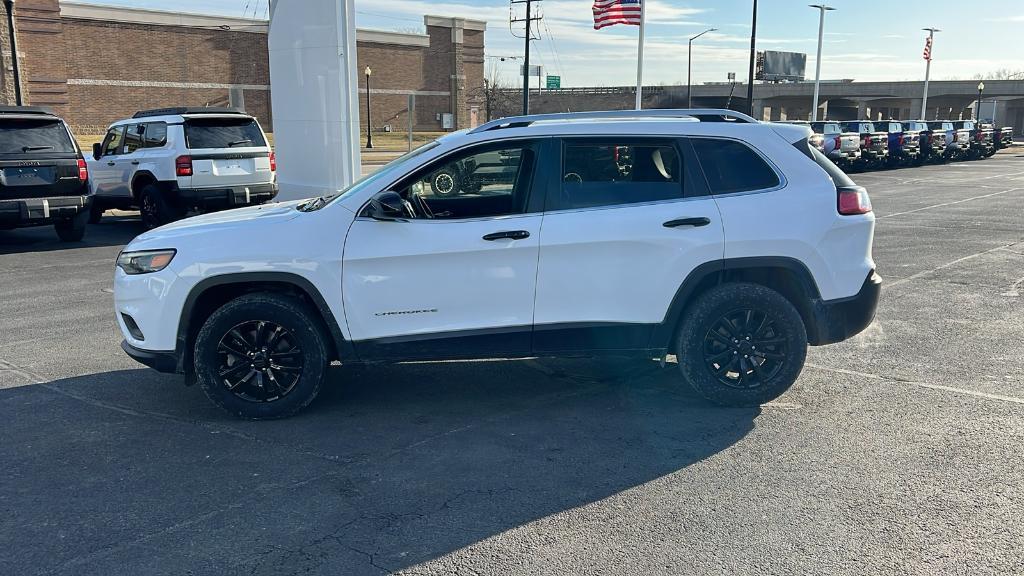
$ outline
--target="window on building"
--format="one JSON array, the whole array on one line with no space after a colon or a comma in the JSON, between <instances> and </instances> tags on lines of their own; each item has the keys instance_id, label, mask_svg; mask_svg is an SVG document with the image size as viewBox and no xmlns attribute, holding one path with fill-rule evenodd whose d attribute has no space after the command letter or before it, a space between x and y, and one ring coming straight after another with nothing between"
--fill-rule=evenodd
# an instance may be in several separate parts
<instances>
[{"instance_id":1,"label":"window on building","mask_svg":"<svg viewBox=\"0 0 1024 576\"><path fill-rule=\"evenodd\" d=\"M778 175L761 156L746 145L737 141L720 139L694 138L692 142L698 157L712 194L724 194L773 188L781 184Z\"/></svg>"}]
</instances>

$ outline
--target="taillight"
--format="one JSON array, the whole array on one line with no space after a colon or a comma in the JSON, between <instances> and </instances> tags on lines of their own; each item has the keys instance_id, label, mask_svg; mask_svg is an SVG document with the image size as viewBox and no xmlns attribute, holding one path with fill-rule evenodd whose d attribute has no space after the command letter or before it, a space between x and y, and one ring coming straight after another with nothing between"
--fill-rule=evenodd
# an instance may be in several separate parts
<instances>
[{"instance_id":1,"label":"taillight","mask_svg":"<svg viewBox=\"0 0 1024 576\"><path fill-rule=\"evenodd\" d=\"M271 171L274 172L277 170L276 155L274 151L271 151L269 156L270 168Z\"/></svg>"},{"instance_id":2,"label":"taillight","mask_svg":"<svg viewBox=\"0 0 1024 576\"><path fill-rule=\"evenodd\" d=\"M192 176L193 174L192 158L189 156L178 156L175 161L176 167L176 173L178 177Z\"/></svg>"},{"instance_id":3,"label":"taillight","mask_svg":"<svg viewBox=\"0 0 1024 576\"><path fill-rule=\"evenodd\" d=\"M845 186L843 187L837 187L837 205L839 214L844 215L858 215L872 212L872 208L869 196L865 188L858 186Z\"/></svg>"},{"instance_id":4,"label":"taillight","mask_svg":"<svg viewBox=\"0 0 1024 576\"><path fill-rule=\"evenodd\" d=\"M864 143L865 147L871 147L872 145L872 139L870 135L866 135L864 139Z\"/></svg>"},{"instance_id":5,"label":"taillight","mask_svg":"<svg viewBox=\"0 0 1024 576\"><path fill-rule=\"evenodd\" d=\"M984 133L979 131L976 135L976 139L978 142L982 142L984 138Z\"/></svg>"},{"instance_id":6,"label":"taillight","mask_svg":"<svg viewBox=\"0 0 1024 576\"><path fill-rule=\"evenodd\" d=\"M898 136L898 144L903 147L905 140L905 136L902 132Z\"/></svg>"},{"instance_id":7,"label":"taillight","mask_svg":"<svg viewBox=\"0 0 1024 576\"><path fill-rule=\"evenodd\" d=\"M77 159L78 174L78 178L80 182L86 182L88 179L88 169L86 161L82 157Z\"/></svg>"},{"instance_id":8,"label":"taillight","mask_svg":"<svg viewBox=\"0 0 1024 576\"><path fill-rule=\"evenodd\" d=\"M841 136L836 135L834 143L834 150L841 150Z\"/></svg>"}]
</instances>

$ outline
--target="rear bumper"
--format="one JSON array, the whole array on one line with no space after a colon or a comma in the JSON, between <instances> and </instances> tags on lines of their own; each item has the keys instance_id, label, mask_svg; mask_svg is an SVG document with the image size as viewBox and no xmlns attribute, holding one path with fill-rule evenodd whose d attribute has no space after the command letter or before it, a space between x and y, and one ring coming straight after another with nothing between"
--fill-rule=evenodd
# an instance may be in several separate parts
<instances>
[{"instance_id":1,"label":"rear bumper","mask_svg":"<svg viewBox=\"0 0 1024 576\"><path fill-rule=\"evenodd\" d=\"M834 300L816 300L812 306L812 317L813 325L809 339L811 345L825 345L845 340L861 332L870 325L875 315L880 297L882 278L872 269L856 296Z\"/></svg>"},{"instance_id":2,"label":"rear bumper","mask_svg":"<svg viewBox=\"0 0 1024 576\"><path fill-rule=\"evenodd\" d=\"M88 209L90 205L91 197L84 195L73 196L0 200L0 224L33 225L50 223L71 218Z\"/></svg>"},{"instance_id":3,"label":"rear bumper","mask_svg":"<svg viewBox=\"0 0 1024 576\"><path fill-rule=\"evenodd\" d=\"M153 351L140 349L133 346L126 341L122 341L121 346L125 353L138 362L163 373L178 373L178 354L174 351Z\"/></svg>"},{"instance_id":4,"label":"rear bumper","mask_svg":"<svg viewBox=\"0 0 1024 576\"><path fill-rule=\"evenodd\" d=\"M172 191L181 203L189 207L210 208L229 208L263 204L275 198L279 189L277 182L251 185L229 187L207 188L196 189L190 188L179 188L175 185Z\"/></svg>"}]
</instances>

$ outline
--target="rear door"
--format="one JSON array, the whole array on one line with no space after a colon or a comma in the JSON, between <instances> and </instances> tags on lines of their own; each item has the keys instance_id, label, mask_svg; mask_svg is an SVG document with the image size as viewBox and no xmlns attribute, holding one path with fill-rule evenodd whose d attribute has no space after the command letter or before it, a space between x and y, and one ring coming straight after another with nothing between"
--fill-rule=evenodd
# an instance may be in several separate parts
<instances>
[{"instance_id":1,"label":"rear door","mask_svg":"<svg viewBox=\"0 0 1024 576\"><path fill-rule=\"evenodd\" d=\"M186 143L192 158L193 172L190 183L193 188L206 188L229 187L268 183L273 180L267 143L261 128L253 118L246 116L192 116L186 118L184 125Z\"/></svg>"},{"instance_id":2,"label":"rear door","mask_svg":"<svg viewBox=\"0 0 1024 576\"><path fill-rule=\"evenodd\" d=\"M561 169L551 171L540 247L533 346L536 353L584 351L647 350L654 327L662 323L678 288L690 272L700 264L723 258L723 227L717 204L694 174L695 160L685 140L671 137L598 137L564 139L555 153Z\"/></svg>"},{"instance_id":3,"label":"rear door","mask_svg":"<svg viewBox=\"0 0 1024 576\"><path fill-rule=\"evenodd\" d=\"M0 119L0 199L31 198L81 194L82 183L79 177L78 162L78 150L63 122L55 118L44 118L6 117Z\"/></svg>"}]
</instances>

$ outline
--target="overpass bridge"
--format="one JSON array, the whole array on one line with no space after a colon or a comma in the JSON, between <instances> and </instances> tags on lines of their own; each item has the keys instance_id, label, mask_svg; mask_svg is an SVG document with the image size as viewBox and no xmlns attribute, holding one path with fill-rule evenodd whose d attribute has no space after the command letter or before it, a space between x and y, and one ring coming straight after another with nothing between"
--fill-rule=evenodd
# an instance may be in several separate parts
<instances>
[{"instance_id":1,"label":"overpass bridge","mask_svg":"<svg viewBox=\"0 0 1024 576\"><path fill-rule=\"evenodd\" d=\"M916 119L920 114L924 85L924 81L886 82L866 82L840 81L821 83L819 118L850 120L859 118L882 119ZM539 113L632 108L635 97L635 87L585 87L542 91L531 96L531 113ZM754 84L753 115L764 120L808 119L812 105L813 82L777 84ZM931 81L929 87L927 119L970 119L977 99L977 80L962 81ZM983 119L991 117L1000 125L1012 125L1018 134L1024 131L1024 80L985 80ZM693 107L727 107L746 110L746 84L716 84L693 85ZM644 106L652 108L686 108L686 86L650 86L643 89ZM491 111L495 117L520 113L514 98L497 98L502 104Z\"/></svg>"}]
</instances>

